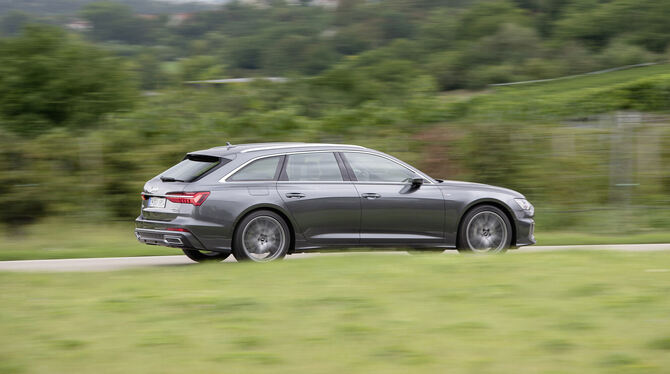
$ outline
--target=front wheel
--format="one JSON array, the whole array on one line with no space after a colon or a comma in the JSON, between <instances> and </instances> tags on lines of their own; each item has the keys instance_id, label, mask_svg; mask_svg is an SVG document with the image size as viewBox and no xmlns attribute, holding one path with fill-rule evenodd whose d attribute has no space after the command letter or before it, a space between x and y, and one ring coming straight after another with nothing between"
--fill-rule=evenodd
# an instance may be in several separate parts
<instances>
[{"instance_id":1,"label":"front wheel","mask_svg":"<svg viewBox=\"0 0 670 374\"><path fill-rule=\"evenodd\" d=\"M239 261L267 262L283 258L289 250L291 235L288 225L282 217L271 211L261 210L252 213L242 219L237 226L235 230L233 246L233 255Z\"/></svg>"},{"instance_id":2,"label":"front wheel","mask_svg":"<svg viewBox=\"0 0 670 374\"><path fill-rule=\"evenodd\" d=\"M202 251L194 249L181 249L187 257L196 262L202 263L203 262L219 262L225 260L229 255L229 253L216 252L212 251Z\"/></svg>"},{"instance_id":3,"label":"front wheel","mask_svg":"<svg viewBox=\"0 0 670 374\"><path fill-rule=\"evenodd\" d=\"M511 224L505 213L497 207L489 205L481 205L468 212L463 219L459 231L459 238L458 249L460 252L475 253L504 253L510 246L512 238L512 229Z\"/></svg>"}]
</instances>

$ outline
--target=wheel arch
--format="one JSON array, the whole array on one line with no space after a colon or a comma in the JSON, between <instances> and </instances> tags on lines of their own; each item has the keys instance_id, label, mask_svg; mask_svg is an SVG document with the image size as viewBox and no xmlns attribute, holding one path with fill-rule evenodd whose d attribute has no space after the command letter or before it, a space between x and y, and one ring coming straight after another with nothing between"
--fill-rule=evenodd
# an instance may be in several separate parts
<instances>
[{"instance_id":1,"label":"wheel arch","mask_svg":"<svg viewBox=\"0 0 670 374\"><path fill-rule=\"evenodd\" d=\"M460 241L460 233L464 218L467 214L467 213L476 208L483 205L490 205L499 208L507 217L510 222L512 231L512 236L510 244L512 247L516 247L517 235L516 221L514 217L514 214L509 206L500 200L487 198L476 200L467 205L465 209L464 208L458 219L458 224L456 232L456 238L455 243L457 248Z\"/></svg>"},{"instance_id":2,"label":"wheel arch","mask_svg":"<svg viewBox=\"0 0 670 374\"><path fill-rule=\"evenodd\" d=\"M273 212L279 215L285 221L289 228L290 234L290 241L289 246L288 253L293 253L295 246L296 235L295 224L291 219L289 214L280 207L276 205L270 204L259 204L248 208L240 214L238 216L235 220L232 227L231 242L231 247L235 241L235 237L238 225L240 221L249 215L253 213L261 210L265 210Z\"/></svg>"}]
</instances>

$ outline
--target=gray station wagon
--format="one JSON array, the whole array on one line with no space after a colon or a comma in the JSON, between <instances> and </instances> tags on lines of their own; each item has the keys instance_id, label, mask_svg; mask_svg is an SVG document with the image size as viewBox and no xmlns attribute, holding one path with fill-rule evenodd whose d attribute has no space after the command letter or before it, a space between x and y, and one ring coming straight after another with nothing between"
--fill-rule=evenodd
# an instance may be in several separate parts
<instances>
[{"instance_id":1,"label":"gray station wagon","mask_svg":"<svg viewBox=\"0 0 670 374\"><path fill-rule=\"evenodd\" d=\"M534 244L534 207L519 193L508 189L481 184L434 179L415 168L385 153L353 145L294 143L263 143L224 146L188 153L182 161L147 182L142 193L141 215L136 219L135 233L138 240L146 244L180 248L194 261L223 260L231 254L238 260L271 261L292 253L327 249L361 247L397 247L421 251L456 249L463 252L486 253L503 252L510 248Z\"/></svg>"}]
</instances>

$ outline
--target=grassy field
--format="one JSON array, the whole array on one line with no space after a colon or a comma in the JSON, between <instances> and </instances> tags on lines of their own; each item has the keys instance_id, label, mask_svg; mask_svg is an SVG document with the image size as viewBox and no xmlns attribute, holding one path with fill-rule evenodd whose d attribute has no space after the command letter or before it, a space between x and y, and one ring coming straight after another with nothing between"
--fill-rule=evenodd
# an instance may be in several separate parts
<instances>
[{"instance_id":1,"label":"grassy field","mask_svg":"<svg viewBox=\"0 0 670 374\"><path fill-rule=\"evenodd\" d=\"M260 265L231 263L155 268L107 273L66 273L52 274L0 273L0 373L263 373L408 373L666 373L670 363L670 253L561 252L479 257L434 255L418 256L374 256L364 255L324 257Z\"/></svg>"},{"instance_id":2,"label":"grassy field","mask_svg":"<svg viewBox=\"0 0 670 374\"><path fill-rule=\"evenodd\" d=\"M668 81L670 83L670 63L652 66L549 82L503 87L498 87L482 95L474 95L468 104L468 116L478 119L492 116L517 120L521 119L534 120L551 118L556 119L628 109L633 110L667 112Z\"/></svg>"},{"instance_id":3,"label":"grassy field","mask_svg":"<svg viewBox=\"0 0 670 374\"><path fill-rule=\"evenodd\" d=\"M25 227L24 232L19 235L4 229L4 234L0 238L3 244L0 248L0 260L50 259L63 258L113 257L183 254L180 250L162 247L144 245L137 242L133 232L134 223L107 222L102 225L95 225L49 221Z\"/></svg>"},{"instance_id":4,"label":"grassy field","mask_svg":"<svg viewBox=\"0 0 670 374\"><path fill-rule=\"evenodd\" d=\"M559 245L588 245L611 244L642 244L665 243L670 243L670 232L654 231L635 234L589 234L578 232L540 232L536 232L537 245L544 245L548 246Z\"/></svg>"},{"instance_id":5,"label":"grassy field","mask_svg":"<svg viewBox=\"0 0 670 374\"><path fill-rule=\"evenodd\" d=\"M548 95L555 93L573 92L592 87L610 87L655 75L661 75L670 74L670 64L666 63L651 66L634 68L599 74L582 76L566 79L544 82L500 87L496 89L503 94L511 94L515 93L519 94L526 93L530 96L540 93Z\"/></svg>"},{"instance_id":6,"label":"grassy field","mask_svg":"<svg viewBox=\"0 0 670 374\"><path fill-rule=\"evenodd\" d=\"M4 244L0 247L0 261L16 260L72 258L105 257L147 256L160 255L179 255L183 253L179 250L172 248L144 245L137 242L133 234L133 223L108 223L103 226L84 225L80 224L49 221L27 227L24 233L20 236L5 232L4 236L0 238ZM537 232L536 237L539 245L618 244L651 243L670 243L670 232L664 231L657 231L628 235L620 235L588 234L569 232Z\"/></svg>"}]
</instances>

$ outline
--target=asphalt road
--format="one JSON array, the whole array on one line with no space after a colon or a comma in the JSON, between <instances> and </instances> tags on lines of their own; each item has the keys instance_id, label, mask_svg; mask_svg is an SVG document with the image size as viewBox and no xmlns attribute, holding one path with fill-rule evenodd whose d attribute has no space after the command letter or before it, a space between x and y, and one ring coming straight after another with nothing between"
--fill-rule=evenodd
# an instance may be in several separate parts
<instances>
[{"instance_id":1,"label":"asphalt road","mask_svg":"<svg viewBox=\"0 0 670 374\"><path fill-rule=\"evenodd\" d=\"M145 267L170 266L186 266L196 264L185 256L147 256L143 257L86 258L74 259L32 260L10 261L0 261L0 271L34 271L38 272L97 271L106 271ZM567 246L537 246L527 247L509 253L520 254L530 252L567 250L607 250L630 251L661 251L670 250L670 243L665 244L648 244ZM299 254L287 256L289 260L319 256L331 256L356 255L361 252L341 252L339 253L321 253ZM374 253L382 255L407 255L407 253L399 251L391 252L383 251ZM224 262L236 262L232 256ZM447 254L457 254L457 251L446 251Z\"/></svg>"}]
</instances>

